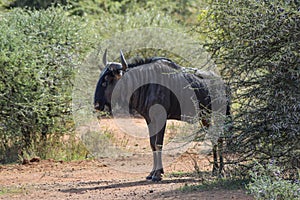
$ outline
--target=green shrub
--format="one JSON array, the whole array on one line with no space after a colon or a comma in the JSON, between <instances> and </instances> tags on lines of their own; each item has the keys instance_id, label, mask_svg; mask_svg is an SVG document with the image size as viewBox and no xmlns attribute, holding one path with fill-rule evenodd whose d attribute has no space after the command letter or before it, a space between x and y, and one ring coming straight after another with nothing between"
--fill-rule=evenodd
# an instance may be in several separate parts
<instances>
[{"instance_id":1,"label":"green shrub","mask_svg":"<svg viewBox=\"0 0 300 200\"><path fill-rule=\"evenodd\" d=\"M203 1L187 0L182 1L160 0L117 0L119 1L112 0L108 1L102 0L93 0L95 1L87 0L77 0L68 2L70 6L70 12L75 15L86 16L91 16L95 18L98 18L105 14L109 13L113 15L122 15L130 13L132 14L137 12L140 13L145 13L154 11L160 11L163 15L167 15L172 16L176 20L184 24L188 24L194 22L196 18L195 15L197 12L199 6L205 6Z\"/></svg>"},{"instance_id":2,"label":"green shrub","mask_svg":"<svg viewBox=\"0 0 300 200\"><path fill-rule=\"evenodd\" d=\"M45 9L51 7L52 5L56 5L60 4L61 5L65 5L67 4L67 0L10 0L8 4L8 2L6 2L5 7L9 8L13 8L18 7L22 8L39 9Z\"/></svg>"},{"instance_id":3,"label":"green shrub","mask_svg":"<svg viewBox=\"0 0 300 200\"><path fill-rule=\"evenodd\" d=\"M248 163L254 158L261 162L274 159L291 170L291 176L295 177L293 171L299 166L300 160L299 144L300 140L300 95L299 91L300 79L300 62L299 58L300 46L300 28L299 1L286 1L276 0L272 1L262 0L257 1L251 0L239 0L233 1L227 0L225 1L211 1L211 9L206 13L208 30L208 41L207 46L213 57L222 70L223 77L229 83L232 94L232 114L234 121L233 131L230 136L232 150L235 154L231 163Z\"/></svg>"},{"instance_id":4,"label":"green shrub","mask_svg":"<svg viewBox=\"0 0 300 200\"><path fill-rule=\"evenodd\" d=\"M256 199L275 200L296 200L300 198L300 186L299 181L292 182L292 181L282 179L283 174L281 169L273 163L274 164L267 164L265 167L259 164L256 165L250 173L251 178L251 182L247 186L247 188L251 194L255 196Z\"/></svg>"},{"instance_id":5,"label":"green shrub","mask_svg":"<svg viewBox=\"0 0 300 200\"><path fill-rule=\"evenodd\" d=\"M84 24L80 19L67 17L63 8L51 8L46 10L34 11L16 9L4 15L0 22L0 91L1 96L0 101L0 161L4 162L14 160L11 156L9 152L16 152L31 149L32 145L40 141L46 141L50 134L62 135L73 130L71 99L72 89L72 81L74 74L73 68L80 63L81 58L80 54L85 52L86 45L84 36Z\"/></svg>"}]
</instances>

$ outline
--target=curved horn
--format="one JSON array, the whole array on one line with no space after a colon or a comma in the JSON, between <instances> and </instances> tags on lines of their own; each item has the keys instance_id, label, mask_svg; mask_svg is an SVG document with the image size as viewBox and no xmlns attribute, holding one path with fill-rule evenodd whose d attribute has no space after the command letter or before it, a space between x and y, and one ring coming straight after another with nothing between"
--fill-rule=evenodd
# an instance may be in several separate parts
<instances>
[{"instance_id":1,"label":"curved horn","mask_svg":"<svg viewBox=\"0 0 300 200\"><path fill-rule=\"evenodd\" d=\"M106 49L103 55L103 60L104 68L107 64L107 49Z\"/></svg>"},{"instance_id":2,"label":"curved horn","mask_svg":"<svg viewBox=\"0 0 300 200\"><path fill-rule=\"evenodd\" d=\"M124 57L122 50L120 50L120 57L122 66L122 70L125 71L128 67L128 65Z\"/></svg>"}]
</instances>

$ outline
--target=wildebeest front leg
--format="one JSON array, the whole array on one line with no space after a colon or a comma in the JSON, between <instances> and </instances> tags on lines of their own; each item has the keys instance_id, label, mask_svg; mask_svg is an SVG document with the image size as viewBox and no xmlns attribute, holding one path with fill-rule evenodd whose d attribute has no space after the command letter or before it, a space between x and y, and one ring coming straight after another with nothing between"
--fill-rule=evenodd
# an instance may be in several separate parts
<instances>
[{"instance_id":1,"label":"wildebeest front leg","mask_svg":"<svg viewBox=\"0 0 300 200\"><path fill-rule=\"evenodd\" d=\"M152 135L151 132L152 130L149 126L150 136L150 143L153 154L153 167L150 173L146 178L147 180L151 180L157 182L157 181L161 181L162 177L163 172L164 173L162 161L162 153L163 141L166 124L167 123L165 123L162 129L156 134Z\"/></svg>"}]
</instances>

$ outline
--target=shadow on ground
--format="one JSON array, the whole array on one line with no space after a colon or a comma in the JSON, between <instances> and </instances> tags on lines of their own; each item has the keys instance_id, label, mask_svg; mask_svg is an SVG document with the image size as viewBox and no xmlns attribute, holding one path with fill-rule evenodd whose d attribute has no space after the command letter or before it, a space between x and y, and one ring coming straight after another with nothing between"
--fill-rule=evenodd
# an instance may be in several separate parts
<instances>
[{"instance_id":1,"label":"shadow on ground","mask_svg":"<svg viewBox=\"0 0 300 200\"><path fill-rule=\"evenodd\" d=\"M190 183L195 183L193 184L199 183L199 180L194 178L180 178L176 179L168 180L163 180L159 182L145 181L147 180L139 181L124 182L118 183L113 183L113 181L99 181L85 182L81 182L77 184L80 188L76 187L73 187L68 189L64 189L60 190L60 192L69 193L81 193L87 191L96 190L115 189L127 188L139 186L154 185L162 185L176 183L181 183L185 184ZM83 187L86 185L100 185L102 186L87 187ZM107 185L102 185L105 184Z\"/></svg>"}]
</instances>

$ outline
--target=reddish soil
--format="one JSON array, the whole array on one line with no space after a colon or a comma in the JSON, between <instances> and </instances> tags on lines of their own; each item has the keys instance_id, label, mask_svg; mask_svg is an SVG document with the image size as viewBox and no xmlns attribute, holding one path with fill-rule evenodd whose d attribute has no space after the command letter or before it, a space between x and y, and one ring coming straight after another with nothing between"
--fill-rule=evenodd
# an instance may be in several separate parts
<instances>
[{"instance_id":1,"label":"reddish soil","mask_svg":"<svg viewBox=\"0 0 300 200\"><path fill-rule=\"evenodd\" d=\"M236 199L251 200L253 198L245 194L245 191L239 190L233 190L215 189L207 191L203 191L183 192L177 189L183 186L200 184L202 180L191 176L171 177L164 177L163 181L159 183L153 183L145 180L146 173L124 173L110 168L98 161L91 160L71 162L57 162L49 160L43 160L43 161L31 163L26 165L11 165L1 166L0 171L0 199L56 199L105 199L109 200L114 199L202 199Z\"/></svg>"},{"instance_id":2,"label":"reddish soil","mask_svg":"<svg viewBox=\"0 0 300 200\"><path fill-rule=\"evenodd\" d=\"M41 160L37 159L25 164L4 165L0 166L0 199L20 199L24 200L28 199L32 200L37 199L98 199L102 200L123 199L137 200L144 199L182 199L225 200L229 199L250 200L254 198L248 195L242 190L229 190L225 188L214 188L207 190L198 190L185 192L179 189L184 186L200 185L205 179L203 175L197 176L185 172L194 172L196 169L202 173L207 173L210 171L209 156L202 156L196 153L192 148L186 153L175 156L166 156L169 160L165 166L165 175L160 183L154 183L145 179L151 166L152 159L150 155L134 153L120 158L102 158L90 160L67 162L48 160ZM131 146L145 151L145 145L140 144L136 144ZM138 172L133 172L140 168L145 169ZM120 138L119 134L114 138Z\"/></svg>"}]
</instances>

